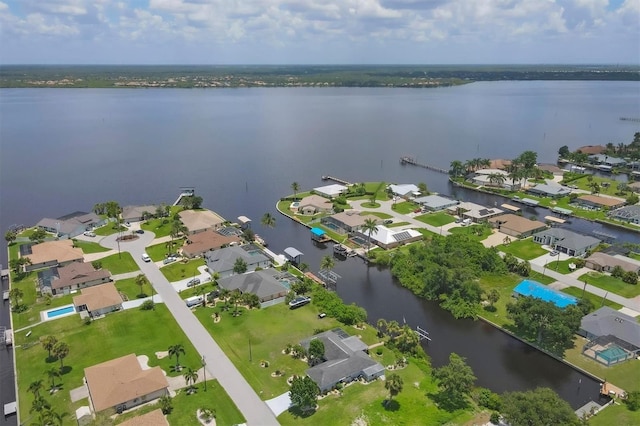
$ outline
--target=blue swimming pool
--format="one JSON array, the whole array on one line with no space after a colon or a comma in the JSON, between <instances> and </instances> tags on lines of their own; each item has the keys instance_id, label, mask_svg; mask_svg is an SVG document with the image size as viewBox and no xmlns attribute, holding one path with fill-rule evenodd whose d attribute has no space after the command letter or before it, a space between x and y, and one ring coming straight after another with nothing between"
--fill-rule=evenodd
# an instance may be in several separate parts
<instances>
[{"instance_id":1,"label":"blue swimming pool","mask_svg":"<svg viewBox=\"0 0 640 426\"><path fill-rule=\"evenodd\" d=\"M524 280L514 288L514 292L521 295L537 298L545 301L554 303L558 307L563 308L569 305L577 304L577 299L574 297L548 287L538 282L531 280Z\"/></svg>"},{"instance_id":2,"label":"blue swimming pool","mask_svg":"<svg viewBox=\"0 0 640 426\"><path fill-rule=\"evenodd\" d=\"M48 319L53 318L63 315L73 313L75 312L75 309L73 305L69 305L64 307L49 311L45 312Z\"/></svg>"}]
</instances>

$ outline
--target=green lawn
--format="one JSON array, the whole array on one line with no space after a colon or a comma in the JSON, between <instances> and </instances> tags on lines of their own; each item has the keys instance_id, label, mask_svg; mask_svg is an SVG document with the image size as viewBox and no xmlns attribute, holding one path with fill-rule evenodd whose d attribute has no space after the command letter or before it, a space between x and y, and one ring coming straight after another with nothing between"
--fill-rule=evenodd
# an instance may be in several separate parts
<instances>
[{"instance_id":1,"label":"green lawn","mask_svg":"<svg viewBox=\"0 0 640 426\"><path fill-rule=\"evenodd\" d=\"M559 261L555 260L547 263L546 266L547 270L555 271L562 274L568 274L574 272L569 268L569 264L575 264L576 258L570 258L565 260Z\"/></svg>"},{"instance_id":2,"label":"green lawn","mask_svg":"<svg viewBox=\"0 0 640 426\"><path fill-rule=\"evenodd\" d=\"M598 309L602 306L603 298L601 297L585 291L583 296L583 290L579 288L575 287L569 287L561 290L563 292L571 295L578 298L584 298L590 301L594 307L594 311ZM622 308L622 305L620 305L607 299L604 301L604 305L612 308L613 309L618 310Z\"/></svg>"},{"instance_id":3,"label":"green lawn","mask_svg":"<svg viewBox=\"0 0 640 426\"><path fill-rule=\"evenodd\" d=\"M640 424L640 410L634 412L628 409L626 405L623 403L616 402L616 403L608 407L593 417L589 419L589 425L594 426L609 426L613 425L620 426L636 426Z\"/></svg>"},{"instance_id":4,"label":"green lawn","mask_svg":"<svg viewBox=\"0 0 640 426\"><path fill-rule=\"evenodd\" d=\"M396 227L405 226L411 224L408 222L393 222L393 223L386 225L385 226L389 227L387 228L392 228Z\"/></svg>"},{"instance_id":5,"label":"green lawn","mask_svg":"<svg viewBox=\"0 0 640 426\"><path fill-rule=\"evenodd\" d=\"M631 298L640 295L640 285L636 284L634 285L623 282L621 279L612 277L612 276L593 271L585 274L579 277L579 280L583 282L585 281L589 284L627 298Z\"/></svg>"},{"instance_id":6,"label":"green lawn","mask_svg":"<svg viewBox=\"0 0 640 426\"><path fill-rule=\"evenodd\" d=\"M433 213L417 216L414 218L427 224L438 227L454 222L455 220L451 215L441 212Z\"/></svg>"},{"instance_id":7,"label":"green lawn","mask_svg":"<svg viewBox=\"0 0 640 426\"><path fill-rule=\"evenodd\" d=\"M116 222L107 222L107 224L99 228L96 228L94 231L97 236L106 236L114 234L120 231L127 232L129 228L122 226L118 226Z\"/></svg>"},{"instance_id":8,"label":"green lawn","mask_svg":"<svg viewBox=\"0 0 640 426\"><path fill-rule=\"evenodd\" d=\"M43 378L46 387L48 381L43 374L49 367L59 367L59 361L47 359L47 353L38 342L42 336L53 335L70 346L69 354L64 360L65 369L61 378L63 389L51 396L44 392L46 399L59 410L71 412L80 405L86 405L86 400L71 405L69 391L82 385L85 368L95 364L132 353L149 356L149 366L158 365L170 375L175 375L170 368L175 362L175 358L157 359L155 351L166 351L170 345L180 343L184 346L186 354L181 356L180 363L185 366L195 368L200 365L200 357L177 324L166 307L159 303L154 311L129 310L111 314L86 326L77 315L43 323L31 329L33 333L27 338L24 332L16 334L16 351L20 408L20 413L28 413L33 397L27 390L30 383ZM71 425L76 423L71 417L67 417L64 424Z\"/></svg>"},{"instance_id":9,"label":"green lawn","mask_svg":"<svg viewBox=\"0 0 640 426\"><path fill-rule=\"evenodd\" d=\"M118 291L125 294L128 300L134 300L140 296L145 297L151 295L152 291L151 287L148 285L143 287L144 296L142 296L140 292L141 290L140 286L135 282L135 278L127 278L115 282L115 285Z\"/></svg>"},{"instance_id":10,"label":"green lawn","mask_svg":"<svg viewBox=\"0 0 640 426\"><path fill-rule=\"evenodd\" d=\"M482 309L479 316L481 316L496 324L503 326L512 322L507 317L506 305L512 300L513 289L516 285L521 282L523 278L515 274L483 274L478 282L486 295L492 289L497 289L500 294L500 298L495 304L496 311L492 312Z\"/></svg>"},{"instance_id":11,"label":"green lawn","mask_svg":"<svg viewBox=\"0 0 640 426\"><path fill-rule=\"evenodd\" d=\"M138 266L132 257L130 253L126 252L121 252L106 257L99 260L102 264L102 269L107 269L114 275L125 273L132 272L139 270Z\"/></svg>"},{"instance_id":12,"label":"green lawn","mask_svg":"<svg viewBox=\"0 0 640 426\"><path fill-rule=\"evenodd\" d=\"M506 253L510 253L519 258L525 260L530 260L548 253L548 250L543 249L541 245L534 242L531 238L526 238L528 239L514 241L506 245L502 244L497 246L498 250Z\"/></svg>"},{"instance_id":13,"label":"green lawn","mask_svg":"<svg viewBox=\"0 0 640 426\"><path fill-rule=\"evenodd\" d=\"M74 246L81 248L84 254L98 253L103 252L109 251L110 249L101 246L99 243L80 240L74 240Z\"/></svg>"},{"instance_id":14,"label":"green lawn","mask_svg":"<svg viewBox=\"0 0 640 426\"><path fill-rule=\"evenodd\" d=\"M481 241L487 238L492 232L491 227L484 225L470 225L472 226L460 227L454 227L448 230L452 234L460 234L467 235L472 238Z\"/></svg>"},{"instance_id":15,"label":"green lawn","mask_svg":"<svg viewBox=\"0 0 640 426\"><path fill-rule=\"evenodd\" d=\"M418 207L415 203L407 201L401 201L403 202L399 202L392 205L392 209L396 212L402 214L407 214L411 213L417 209Z\"/></svg>"},{"instance_id":16,"label":"green lawn","mask_svg":"<svg viewBox=\"0 0 640 426\"><path fill-rule=\"evenodd\" d=\"M168 281L172 282L179 281L186 278L194 276L195 274L199 274L198 267L205 265L205 260L200 258L198 259L191 260L186 263L182 261L172 263L165 266L160 269L160 270L167 279Z\"/></svg>"},{"instance_id":17,"label":"green lawn","mask_svg":"<svg viewBox=\"0 0 640 426\"><path fill-rule=\"evenodd\" d=\"M377 202L372 203L370 202L365 202L361 204L362 207L367 208L379 208L381 205Z\"/></svg>"},{"instance_id":18,"label":"green lawn","mask_svg":"<svg viewBox=\"0 0 640 426\"><path fill-rule=\"evenodd\" d=\"M394 217L384 212L370 211L364 211L360 213L360 216L371 215L375 216L382 219L388 219Z\"/></svg>"},{"instance_id":19,"label":"green lawn","mask_svg":"<svg viewBox=\"0 0 640 426\"><path fill-rule=\"evenodd\" d=\"M154 262L164 260L169 253L175 253L182 246L184 242L184 238L180 238L173 241L173 248L170 247L171 242L155 244L156 245L147 246L144 251L149 255Z\"/></svg>"},{"instance_id":20,"label":"green lawn","mask_svg":"<svg viewBox=\"0 0 640 426\"><path fill-rule=\"evenodd\" d=\"M46 299L41 297L37 299L35 288L29 295L30 302L28 310L20 313L13 313L13 325L15 329L20 329L24 327L36 324L41 321L40 312L73 303L73 295L69 295L57 297L52 297L47 305Z\"/></svg>"}]
</instances>

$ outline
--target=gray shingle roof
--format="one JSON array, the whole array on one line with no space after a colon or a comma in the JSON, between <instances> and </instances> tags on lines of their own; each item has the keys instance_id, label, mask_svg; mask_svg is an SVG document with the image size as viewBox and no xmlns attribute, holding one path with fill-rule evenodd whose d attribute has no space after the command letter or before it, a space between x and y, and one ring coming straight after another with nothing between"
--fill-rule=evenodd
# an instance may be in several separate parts
<instances>
[{"instance_id":1,"label":"gray shingle roof","mask_svg":"<svg viewBox=\"0 0 640 426\"><path fill-rule=\"evenodd\" d=\"M270 260L265 255L260 252L249 253L240 246L231 246L210 252L205 255L208 267L213 271L221 272L226 271L233 270L236 259L240 258L244 259L249 267Z\"/></svg>"},{"instance_id":2,"label":"gray shingle roof","mask_svg":"<svg viewBox=\"0 0 640 426\"><path fill-rule=\"evenodd\" d=\"M618 209L610 214L614 217L628 220L636 217L640 217L640 205L633 205L624 207Z\"/></svg>"},{"instance_id":3,"label":"gray shingle roof","mask_svg":"<svg viewBox=\"0 0 640 426\"><path fill-rule=\"evenodd\" d=\"M221 287L231 291L237 289L244 293L256 294L261 299L288 292L288 289L274 277L281 273L274 269L268 269L244 274L236 275L218 280L218 283Z\"/></svg>"},{"instance_id":4,"label":"gray shingle roof","mask_svg":"<svg viewBox=\"0 0 640 426\"><path fill-rule=\"evenodd\" d=\"M559 244L563 247L579 251L583 249L600 243L600 240L594 237L583 235L566 229L558 228L551 228L534 234L534 237L551 235L557 240L555 244Z\"/></svg>"},{"instance_id":5,"label":"gray shingle roof","mask_svg":"<svg viewBox=\"0 0 640 426\"><path fill-rule=\"evenodd\" d=\"M633 345L640 348L640 324L632 317L605 306L588 315L584 316L581 321L581 329L586 331L591 334L597 336L601 336L612 335Z\"/></svg>"}]
</instances>

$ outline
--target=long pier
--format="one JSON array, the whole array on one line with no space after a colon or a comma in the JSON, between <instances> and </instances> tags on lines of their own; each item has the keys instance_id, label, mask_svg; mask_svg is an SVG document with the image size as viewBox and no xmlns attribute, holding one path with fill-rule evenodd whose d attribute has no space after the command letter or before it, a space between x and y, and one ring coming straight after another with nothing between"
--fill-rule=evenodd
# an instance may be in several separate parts
<instances>
[{"instance_id":1,"label":"long pier","mask_svg":"<svg viewBox=\"0 0 640 426\"><path fill-rule=\"evenodd\" d=\"M444 174L449 174L449 171L438 167L420 163L414 158L406 156L404 156L400 158L401 165L405 165L407 164L411 165L424 168L433 171Z\"/></svg>"},{"instance_id":2,"label":"long pier","mask_svg":"<svg viewBox=\"0 0 640 426\"><path fill-rule=\"evenodd\" d=\"M620 117L620 120L625 121L640 122L640 118L630 117Z\"/></svg>"},{"instance_id":3,"label":"long pier","mask_svg":"<svg viewBox=\"0 0 640 426\"><path fill-rule=\"evenodd\" d=\"M342 184L346 186L350 186L353 184L343 179L342 179L328 175L323 175L322 178L322 180L328 180L336 182Z\"/></svg>"}]
</instances>

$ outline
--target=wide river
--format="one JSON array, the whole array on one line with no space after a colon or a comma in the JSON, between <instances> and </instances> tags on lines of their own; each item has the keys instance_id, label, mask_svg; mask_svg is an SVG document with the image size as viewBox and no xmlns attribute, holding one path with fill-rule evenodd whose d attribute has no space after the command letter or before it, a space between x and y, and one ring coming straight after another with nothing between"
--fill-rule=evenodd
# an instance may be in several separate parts
<instances>
[{"instance_id":1,"label":"wide river","mask_svg":"<svg viewBox=\"0 0 640 426\"><path fill-rule=\"evenodd\" d=\"M445 175L398 164L400 155L411 155L423 162L446 168L452 160L474 158L512 158L525 150L537 150L540 162L555 162L558 148L565 144L574 149L581 145L630 142L640 123L618 120L622 117L640 117L640 84L632 82L554 82L490 82L438 89L297 88L293 89L142 90L130 89L0 89L0 229L3 234L13 224L33 225L43 217L57 217L78 210L89 211L95 203L113 199L124 205L175 201L180 186L194 186L206 205L231 220L245 214L258 222L264 212L274 213L277 199L291 192L290 186L295 180L303 190L321 185L320 175L330 174L352 181L425 182L432 191L452 193ZM575 407L597 397L598 383L480 322L457 321L434 305L420 300L394 282L387 271L368 268L359 260L338 263L336 270L341 276L337 292L348 302L354 301L368 310L370 323L382 317L428 328L434 341L425 346L435 365L442 365L453 351L466 357L479 378L478 384L500 391L550 385ZM293 245L305 253L303 260L317 270L321 257L331 251L311 245L307 229L278 215L275 230L254 226L276 252ZM6 253L1 253L0 261L6 265Z\"/></svg>"}]
</instances>

